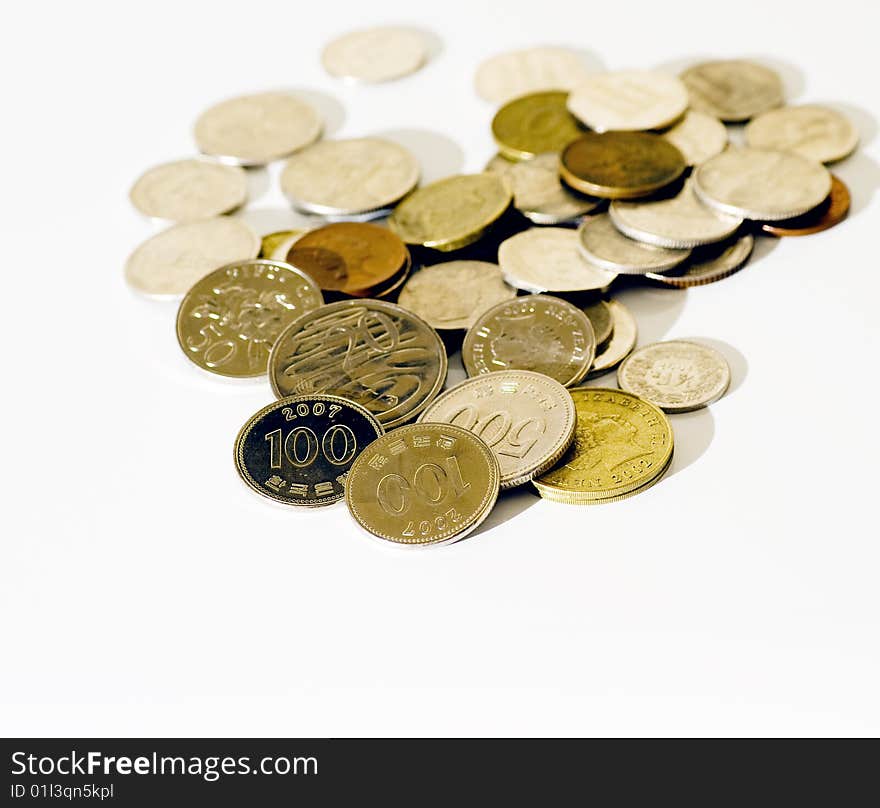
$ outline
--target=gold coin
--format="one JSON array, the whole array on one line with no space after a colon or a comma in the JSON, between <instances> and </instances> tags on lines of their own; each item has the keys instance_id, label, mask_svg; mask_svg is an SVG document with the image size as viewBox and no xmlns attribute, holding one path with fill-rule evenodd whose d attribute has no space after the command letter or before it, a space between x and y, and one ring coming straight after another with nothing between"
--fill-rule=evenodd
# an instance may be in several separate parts
<instances>
[{"instance_id":1,"label":"gold coin","mask_svg":"<svg viewBox=\"0 0 880 808\"><path fill-rule=\"evenodd\" d=\"M588 132L569 144L561 153L560 172L563 180L578 191L603 198L626 199L647 195L675 181L685 170L686 164L681 152L662 136L644 132L612 132L598 133Z\"/></svg>"},{"instance_id":2,"label":"gold coin","mask_svg":"<svg viewBox=\"0 0 880 808\"><path fill-rule=\"evenodd\" d=\"M579 136L583 131L566 107L567 93L555 91L528 94L510 101L497 112L492 122L492 133L502 155L510 160L528 160L543 152L557 152Z\"/></svg>"},{"instance_id":3,"label":"gold coin","mask_svg":"<svg viewBox=\"0 0 880 808\"><path fill-rule=\"evenodd\" d=\"M290 247L294 241L307 231L296 229L272 232L261 237L261 244L259 257L269 259L284 260ZM284 256L276 256L275 253L281 246L289 242L288 248L284 250Z\"/></svg>"},{"instance_id":4,"label":"gold coin","mask_svg":"<svg viewBox=\"0 0 880 808\"><path fill-rule=\"evenodd\" d=\"M615 368L631 353L635 346L637 338L637 324L634 317L626 307L617 300L610 300L608 304L613 322L612 336L604 347L597 351L594 361L586 378L591 379L609 372Z\"/></svg>"},{"instance_id":5,"label":"gold coin","mask_svg":"<svg viewBox=\"0 0 880 808\"><path fill-rule=\"evenodd\" d=\"M317 309L323 302L320 290L313 280L298 270L284 263L266 260L250 260L230 264L215 270L197 282L184 297L178 310L176 327L178 341L185 355L199 367L222 376L242 378L266 375L269 355L278 335L300 315Z\"/></svg>"},{"instance_id":6,"label":"gold coin","mask_svg":"<svg viewBox=\"0 0 880 808\"><path fill-rule=\"evenodd\" d=\"M582 309L591 323L595 335L597 346L603 346L612 335L614 323L611 309L608 303L603 300L598 300L590 304L582 307Z\"/></svg>"},{"instance_id":7,"label":"gold coin","mask_svg":"<svg viewBox=\"0 0 880 808\"><path fill-rule=\"evenodd\" d=\"M404 546L441 545L459 540L479 525L491 511L499 493L500 473L496 457L485 443L467 430L450 424L420 423L399 428L373 442L355 461L347 479L344 497L351 513L360 526L376 537Z\"/></svg>"},{"instance_id":8,"label":"gold coin","mask_svg":"<svg viewBox=\"0 0 880 808\"><path fill-rule=\"evenodd\" d=\"M457 175L440 180L416 190L399 204L388 220L389 227L407 243L447 251L468 245L479 239L488 227L506 211L511 202L511 193L501 178L490 174L482 173L470 175Z\"/></svg>"}]
</instances>

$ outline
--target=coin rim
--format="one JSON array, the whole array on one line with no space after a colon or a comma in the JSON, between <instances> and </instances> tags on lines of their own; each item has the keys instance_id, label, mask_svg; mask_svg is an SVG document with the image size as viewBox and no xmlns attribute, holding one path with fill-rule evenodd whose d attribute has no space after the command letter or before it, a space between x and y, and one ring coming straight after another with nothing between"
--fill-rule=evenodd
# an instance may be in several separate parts
<instances>
[{"instance_id":1,"label":"coin rim","mask_svg":"<svg viewBox=\"0 0 880 808\"><path fill-rule=\"evenodd\" d=\"M737 237L733 246L746 241L749 245L742 259L737 261L734 266L717 271L713 274L687 276L687 267L684 268L684 275L666 275L662 273L646 273L645 277L652 281L669 288L683 289L691 288L716 282L735 274L745 267L754 251L755 239L751 233L746 233Z\"/></svg>"},{"instance_id":2,"label":"coin rim","mask_svg":"<svg viewBox=\"0 0 880 808\"><path fill-rule=\"evenodd\" d=\"M622 314L629 322L633 330L633 336L632 340L623 356L609 364L600 368L595 367L596 358L603 354L598 354L586 377L586 381L605 375L615 370L635 349L638 339L638 325L635 317L626 305L615 299L606 301L613 310L614 326L609 347L614 338L614 332L618 326L618 314Z\"/></svg>"},{"instance_id":3,"label":"coin rim","mask_svg":"<svg viewBox=\"0 0 880 808\"><path fill-rule=\"evenodd\" d=\"M691 248L676 248L685 254L679 258L669 258L648 267L642 267L632 264L619 264L590 252L583 243L583 231L594 221L599 219L604 215L608 215L613 227L617 229L609 214L599 214L584 221L577 229L577 247L585 261L607 271L627 275L643 275L650 272L672 269L678 266L689 258L692 252ZM643 247L667 250L674 248L652 245L630 238L634 242ZM629 238L625 233L620 234L625 238Z\"/></svg>"}]
</instances>

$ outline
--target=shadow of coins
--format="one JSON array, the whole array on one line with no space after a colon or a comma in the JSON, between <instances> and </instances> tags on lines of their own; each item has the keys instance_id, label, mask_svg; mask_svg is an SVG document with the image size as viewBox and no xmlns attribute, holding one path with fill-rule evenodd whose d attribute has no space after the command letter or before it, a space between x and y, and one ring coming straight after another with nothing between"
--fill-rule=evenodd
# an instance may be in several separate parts
<instances>
[{"instance_id":1,"label":"shadow of coins","mask_svg":"<svg viewBox=\"0 0 880 808\"><path fill-rule=\"evenodd\" d=\"M402 26L394 26L400 29L416 35L422 39L425 44L426 50L426 55L423 64L419 69L422 69L437 59L443 53L444 47L442 39L432 30L417 26L407 25Z\"/></svg>"},{"instance_id":2,"label":"shadow of coins","mask_svg":"<svg viewBox=\"0 0 880 808\"><path fill-rule=\"evenodd\" d=\"M384 138L400 145L409 150L416 158L420 167L420 185L425 185L442 178L462 172L465 156L463 150L456 142L444 135L430 130L413 128L386 130L375 133L376 137Z\"/></svg>"},{"instance_id":3,"label":"shadow of coins","mask_svg":"<svg viewBox=\"0 0 880 808\"><path fill-rule=\"evenodd\" d=\"M315 221L288 208L255 208L245 207L232 214L246 223L260 236L284 230L302 230L309 229L315 226Z\"/></svg>"},{"instance_id":4,"label":"shadow of coins","mask_svg":"<svg viewBox=\"0 0 880 808\"><path fill-rule=\"evenodd\" d=\"M737 271L746 271L755 264L759 263L772 253L779 245L782 239L766 234L757 226L753 226L751 232L754 238L754 247L752 252L742 269ZM718 283L723 283L726 279L721 279Z\"/></svg>"},{"instance_id":5,"label":"shadow of coins","mask_svg":"<svg viewBox=\"0 0 880 808\"><path fill-rule=\"evenodd\" d=\"M262 197L270 190L270 178L268 170L265 166L250 167L245 169L247 186L247 197L245 205L250 204Z\"/></svg>"},{"instance_id":6,"label":"shadow of coins","mask_svg":"<svg viewBox=\"0 0 880 808\"><path fill-rule=\"evenodd\" d=\"M743 59L760 64L777 72L783 82L784 103L790 105L802 103L798 100L805 90L806 84L805 75L800 66L774 57L763 55L745 55Z\"/></svg>"},{"instance_id":7,"label":"shadow of coins","mask_svg":"<svg viewBox=\"0 0 880 808\"><path fill-rule=\"evenodd\" d=\"M571 51L579 56L583 63L586 69L590 73L598 73L607 71L608 67L599 55L592 51L583 48L555 44L548 47L555 47L564 48Z\"/></svg>"},{"instance_id":8,"label":"shadow of coins","mask_svg":"<svg viewBox=\"0 0 880 808\"><path fill-rule=\"evenodd\" d=\"M663 340L678 320L686 302L689 290L685 289L672 289L648 287L641 279L633 278L634 285L629 285L626 278L619 276L611 295L629 309L636 321L638 329L637 346Z\"/></svg>"},{"instance_id":9,"label":"shadow of coins","mask_svg":"<svg viewBox=\"0 0 880 808\"><path fill-rule=\"evenodd\" d=\"M673 460L669 470L666 476L673 476L694 463L706 452L712 441L715 432L714 417L709 406L688 413L672 414L668 416L673 428L675 444Z\"/></svg>"},{"instance_id":10,"label":"shadow of coins","mask_svg":"<svg viewBox=\"0 0 880 808\"><path fill-rule=\"evenodd\" d=\"M692 337L688 336L681 337L681 339L705 345L718 351L726 360L730 368L730 385L720 401L737 391L742 385L748 373L748 362L741 352L725 341L706 337L701 335Z\"/></svg>"},{"instance_id":11,"label":"shadow of coins","mask_svg":"<svg viewBox=\"0 0 880 808\"><path fill-rule=\"evenodd\" d=\"M512 489L500 492L497 502L488 516L481 525L464 539L464 542L471 538L480 537L511 520L515 519L526 510L538 502L540 497L530 482Z\"/></svg>"},{"instance_id":12,"label":"shadow of coins","mask_svg":"<svg viewBox=\"0 0 880 808\"><path fill-rule=\"evenodd\" d=\"M858 147L856 152L848 158L830 166L831 171L839 176L848 187L851 195L851 204L849 217L857 216L867 207L880 186L880 165ZM844 221L839 226L846 226Z\"/></svg>"},{"instance_id":13,"label":"shadow of coins","mask_svg":"<svg viewBox=\"0 0 880 808\"><path fill-rule=\"evenodd\" d=\"M313 107L321 116L323 123L321 138L326 139L332 138L342 127L345 121L345 111L343 106L336 98L329 94L308 88L294 87L284 87L279 91L293 94Z\"/></svg>"}]
</instances>

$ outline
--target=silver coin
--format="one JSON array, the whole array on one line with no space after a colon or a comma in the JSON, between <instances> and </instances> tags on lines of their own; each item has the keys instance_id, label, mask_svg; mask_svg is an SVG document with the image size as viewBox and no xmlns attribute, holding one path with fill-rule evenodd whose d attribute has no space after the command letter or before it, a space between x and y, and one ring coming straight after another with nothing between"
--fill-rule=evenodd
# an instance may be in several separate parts
<instances>
[{"instance_id":1,"label":"silver coin","mask_svg":"<svg viewBox=\"0 0 880 808\"><path fill-rule=\"evenodd\" d=\"M128 258L125 268L125 277L131 287L142 293L154 296L179 296L185 294L193 284L209 272L227 264L254 258L258 255L262 241L249 226L237 219L225 217L175 225L155 235L140 245Z\"/></svg>"},{"instance_id":2,"label":"silver coin","mask_svg":"<svg viewBox=\"0 0 880 808\"><path fill-rule=\"evenodd\" d=\"M689 109L679 122L663 132L661 135L680 150L689 166L697 166L724 150L728 142L728 135L726 127L716 117Z\"/></svg>"},{"instance_id":3,"label":"silver coin","mask_svg":"<svg viewBox=\"0 0 880 808\"><path fill-rule=\"evenodd\" d=\"M832 109L818 105L804 105L784 107L766 112L752 120L745 128L745 137L749 147L792 152L816 161L826 163L839 160L854 152L859 140L859 133L853 123L844 115Z\"/></svg>"},{"instance_id":4,"label":"silver coin","mask_svg":"<svg viewBox=\"0 0 880 808\"><path fill-rule=\"evenodd\" d=\"M754 246L753 235L745 234L731 243L720 245L712 245L693 252L690 259L682 265L664 273L646 273L645 277L663 285L678 288L686 288L709 284L730 276L741 269L749 259Z\"/></svg>"},{"instance_id":5,"label":"silver coin","mask_svg":"<svg viewBox=\"0 0 880 808\"><path fill-rule=\"evenodd\" d=\"M267 92L233 98L219 103L202 113L196 121L194 135L200 151L231 163L246 166L262 165L287 156L315 141L321 133L323 124L318 112L305 102L289 94L280 92Z\"/></svg>"},{"instance_id":6,"label":"silver coin","mask_svg":"<svg viewBox=\"0 0 880 808\"><path fill-rule=\"evenodd\" d=\"M776 72L762 65L744 60L722 60L700 63L681 73L681 79L687 88L691 109L708 114L727 122L741 122L784 103L784 94L782 81Z\"/></svg>"},{"instance_id":7,"label":"silver coin","mask_svg":"<svg viewBox=\"0 0 880 808\"><path fill-rule=\"evenodd\" d=\"M500 105L520 96L546 90L569 90L590 75L583 59L575 52L564 48L552 47L538 47L498 54L482 62L478 68L475 79L476 92L487 101Z\"/></svg>"},{"instance_id":8,"label":"silver coin","mask_svg":"<svg viewBox=\"0 0 880 808\"><path fill-rule=\"evenodd\" d=\"M501 242L498 251L498 260L505 280L514 287L532 292L564 292L598 290L605 290L616 278L616 274L586 262L579 252L579 239L576 231L558 227L530 228Z\"/></svg>"},{"instance_id":9,"label":"silver coin","mask_svg":"<svg viewBox=\"0 0 880 808\"><path fill-rule=\"evenodd\" d=\"M642 274L670 269L685 260L690 254L690 249L673 249L645 244L623 235L614 225L608 214L602 214L586 220L576 232L578 246L582 255L589 263L606 270L622 274Z\"/></svg>"},{"instance_id":10,"label":"silver coin","mask_svg":"<svg viewBox=\"0 0 880 808\"><path fill-rule=\"evenodd\" d=\"M721 398L730 385L730 368L724 357L717 351L701 344L684 341L666 341L644 346L631 354L620 366L618 372L618 385L623 390L638 396L670 413L686 412L701 408Z\"/></svg>"},{"instance_id":11,"label":"silver coin","mask_svg":"<svg viewBox=\"0 0 880 808\"><path fill-rule=\"evenodd\" d=\"M636 344L638 331L636 321L630 311L620 302L612 299L607 302L612 316L613 326L611 338L603 349L598 351L586 378L592 379L614 370L633 350Z\"/></svg>"},{"instance_id":12,"label":"silver coin","mask_svg":"<svg viewBox=\"0 0 880 808\"><path fill-rule=\"evenodd\" d=\"M418 161L408 150L393 142L384 139L368 137L348 140L328 140L313 144L289 158L284 167L280 180L282 190L294 206L303 211L321 215L354 216L391 207L416 186L420 172Z\"/></svg>"},{"instance_id":13,"label":"silver coin","mask_svg":"<svg viewBox=\"0 0 880 808\"><path fill-rule=\"evenodd\" d=\"M412 30L392 27L377 27L348 33L333 40L324 48L321 58L324 67L330 75L341 78L372 83L388 81L408 75L422 67L427 57L427 45L423 36Z\"/></svg>"},{"instance_id":14,"label":"silver coin","mask_svg":"<svg viewBox=\"0 0 880 808\"><path fill-rule=\"evenodd\" d=\"M831 189L831 175L822 164L796 154L747 148L730 148L696 169L693 175L694 189L701 201L720 212L755 220L777 221L798 216L816 207L828 197Z\"/></svg>"}]
</instances>

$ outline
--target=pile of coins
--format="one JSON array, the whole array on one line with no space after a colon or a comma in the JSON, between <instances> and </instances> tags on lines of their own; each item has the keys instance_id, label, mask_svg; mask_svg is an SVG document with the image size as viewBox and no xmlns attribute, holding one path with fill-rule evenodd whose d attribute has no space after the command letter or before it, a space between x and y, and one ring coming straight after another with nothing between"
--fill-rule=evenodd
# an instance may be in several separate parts
<instances>
[{"instance_id":1,"label":"pile of coins","mask_svg":"<svg viewBox=\"0 0 880 808\"><path fill-rule=\"evenodd\" d=\"M677 289L717 282L745 266L757 236L804 236L841 222L849 209L849 190L824 167L856 149L858 132L841 113L816 105L786 106L780 77L765 66L740 60L699 63L677 77L654 71L589 72L575 53L554 47L497 54L478 67L476 91L499 108L490 127L499 151L482 173L451 176L421 187L419 162L406 148L379 137L321 141L322 118L307 102L286 93L263 93L223 101L198 117L193 134L201 156L156 166L135 182L130 198L140 213L175 223L138 247L125 266L128 284L147 295L181 297L176 331L183 354L206 372L236 378L268 375L276 400L249 418L235 441L235 467L256 493L291 506L319 506L345 499L353 519L371 535L398 545L423 546L456 541L480 525L503 491L529 482L549 501L576 504L608 503L640 493L658 482L673 462L674 436L669 415L707 406L726 393L731 374L724 356L702 343L676 340L637 347L637 324L628 309L609 294L620 276ZM416 72L427 59L427 45L419 33L396 27L350 32L326 46L322 62L331 76L364 82L387 81ZM231 213L247 202L246 168L282 159L281 189L295 209L314 218L315 227L258 235ZM460 349L467 380L446 389L448 353ZM586 387L583 382L617 369L617 387ZM731 145L727 123L745 123L743 145Z\"/></svg>"}]
</instances>

